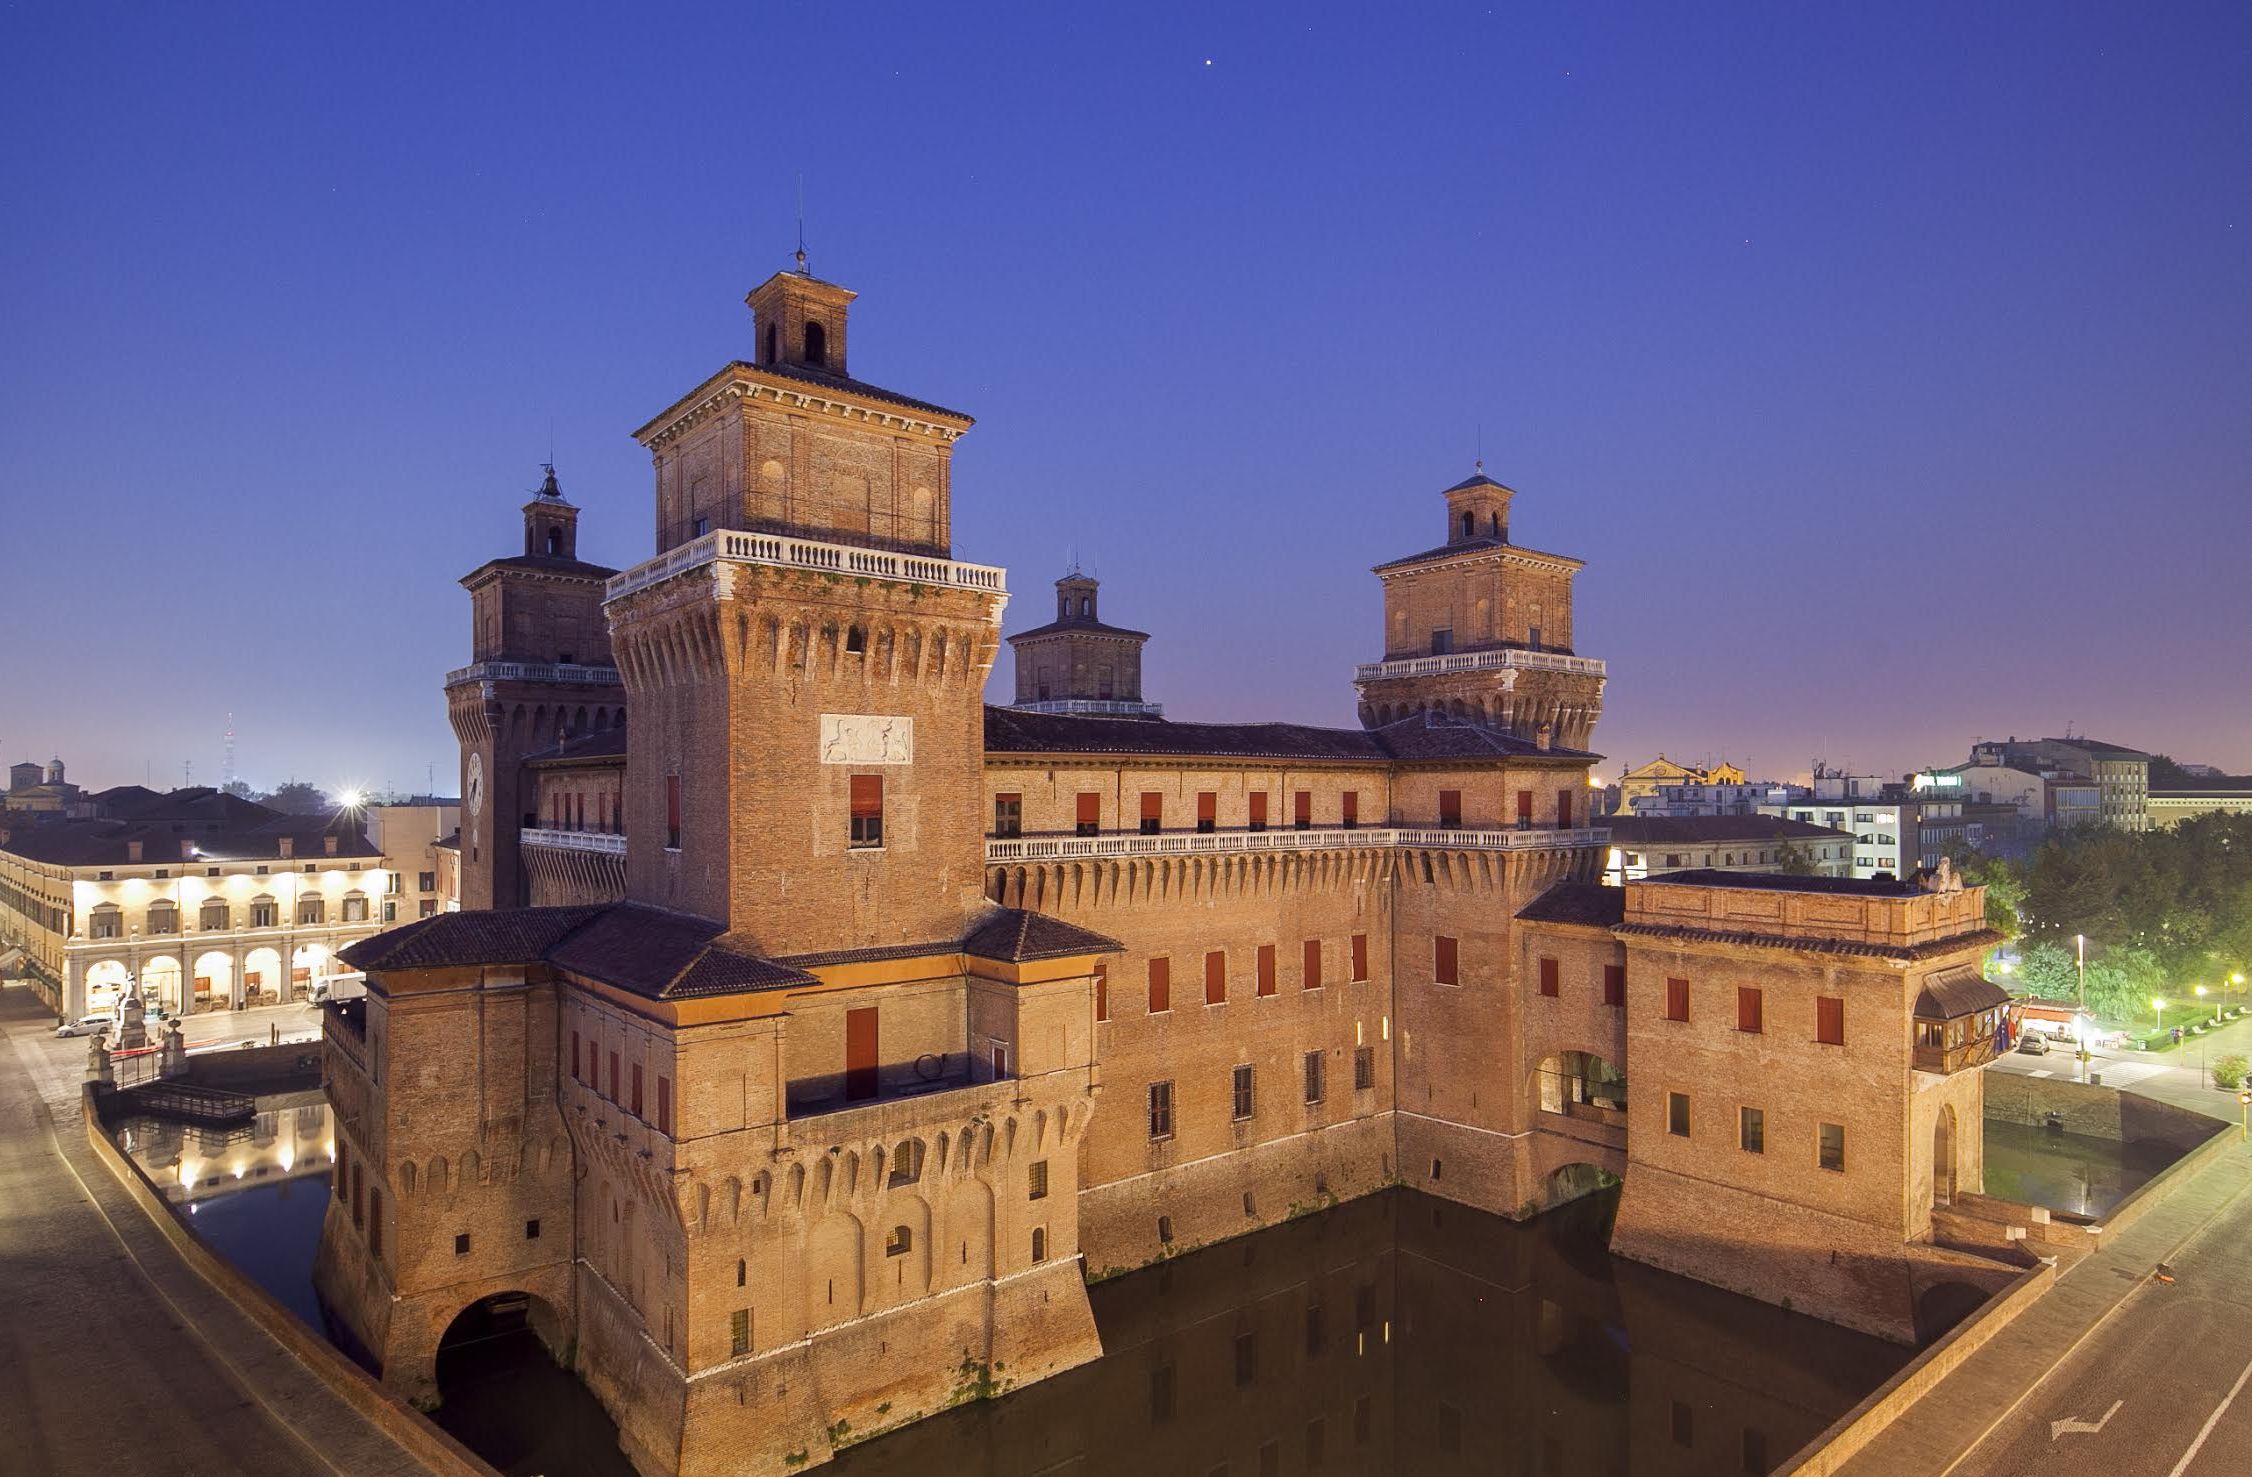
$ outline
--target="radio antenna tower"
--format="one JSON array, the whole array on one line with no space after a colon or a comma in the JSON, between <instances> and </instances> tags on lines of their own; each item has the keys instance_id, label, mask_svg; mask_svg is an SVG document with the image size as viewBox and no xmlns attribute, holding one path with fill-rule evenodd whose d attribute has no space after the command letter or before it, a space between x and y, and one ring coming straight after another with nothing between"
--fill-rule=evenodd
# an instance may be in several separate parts
<instances>
[{"instance_id":1,"label":"radio antenna tower","mask_svg":"<svg viewBox=\"0 0 2252 1477\"><path fill-rule=\"evenodd\" d=\"M235 745L236 739L231 711L227 716L227 725L223 736L224 742L223 777L222 789L231 789L235 781Z\"/></svg>"}]
</instances>

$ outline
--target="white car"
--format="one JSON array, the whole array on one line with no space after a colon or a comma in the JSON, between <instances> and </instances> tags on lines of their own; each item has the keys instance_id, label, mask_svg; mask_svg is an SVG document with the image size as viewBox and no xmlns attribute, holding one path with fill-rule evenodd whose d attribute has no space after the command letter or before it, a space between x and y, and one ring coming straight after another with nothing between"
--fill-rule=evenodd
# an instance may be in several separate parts
<instances>
[{"instance_id":1,"label":"white car","mask_svg":"<svg viewBox=\"0 0 2252 1477\"><path fill-rule=\"evenodd\" d=\"M110 1033L116 1027L113 1013L105 1012L98 1014L86 1015L74 1021L66 1021L58 1025L55 1031L56 1036L66 1038Z\"/></svg>"}]
</instances>

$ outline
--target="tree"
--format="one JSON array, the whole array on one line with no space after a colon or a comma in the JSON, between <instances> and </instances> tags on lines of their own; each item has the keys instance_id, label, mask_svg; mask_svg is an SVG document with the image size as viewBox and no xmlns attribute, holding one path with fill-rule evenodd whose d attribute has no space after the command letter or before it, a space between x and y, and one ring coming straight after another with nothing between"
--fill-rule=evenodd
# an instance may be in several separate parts
<instances>
[{"instance_id":1,"label":"tree","mask_svg":"<svg viewBox=\"0 0 2252 1477\"><path fill-rule=\"evenodd\" d=\"M239 799L255 801L257 797L252 787L242 780L237 779L229 781L221 787L221 793Z\"/></svg>"},{"instance_id":2,"label":"tree","mask_svg":"<svg viewBox=\"0 0 2252 1477\"><path fill-rule=\"evenodd\" d=\"M1777 853L1777 871L1784 875L1807 876L1816 874L1816 867L1813 857L1807 848L1785 841Z\"/></svg>"},{"instance_id":3,"label":"tree","mask_svg":"<svg viewBox=\"0 0 2252 1477\"><path fill-rule=\"evenodd\" d=\"M2077 998L2078 978L2075 957L2071 951L2055 943L2040 943L2027 949L2019 956L2018 977L2032 994L2046 999L2073 1000Z\"/></svg>"},{"instance_id":4,"label":"tree","mask_svg":"<svg viewBox=\"0 0 2252 1477\"><path fill-rule=\"evenodd\" d=\"M261 803L288 814L297 815L329 815L337 809L336 804L324 791L309 783L293 780L261 797Z\"/></svg>"},{"instance_id":5,"label":"tree","mask_svg":"<svg viewBox=\"0 0 2252 1477\"><path fill-rule=\"evenodd\" d=\"M2166 974L2155 955L2139 947L2127 946L2108 950L2100 957L2090 959L2087 968L2087 1005L2098 1017L2116 1022L2129 1020L2144 1012L2152 998L2163 994Z\"/></svg>"}]
</instances>

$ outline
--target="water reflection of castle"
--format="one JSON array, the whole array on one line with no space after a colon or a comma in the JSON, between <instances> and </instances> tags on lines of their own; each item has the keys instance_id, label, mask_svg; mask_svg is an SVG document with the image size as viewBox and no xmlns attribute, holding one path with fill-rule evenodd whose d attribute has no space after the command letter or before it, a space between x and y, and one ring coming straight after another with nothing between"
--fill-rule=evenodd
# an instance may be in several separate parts
<instances>
[{"instance_id":1,"label":"water reflection of castle","mask_svg":"<svg viewBox=\"0 0 2252 1477\"><path fill-rule=\"evenodd\" d=\"M1101 1361L838 1453L839 1477L903 1477L939 1470L1007 1477L1059 1469L1079 1474L1344 1472L1582 1474L1767 1473L1890 1375L1909 1355L1895 1346L1606 1255L1600 1230L1561 1215L1526 1226L1404 1191L1361 1200L1092 1289L1105 1355Z\"/></svg>"},{"instance_id":2,"label":"water reflection of castle","mask_svg":"<svg viewBox=\"0 0 2252 1477\"><path fill-rule=\"evenodd\" d=\"M150 1118L133 1118L117 1128L117 1141L174 1204L192 1204L256 1184L326 1175L334 1161L335 1149L329 1105L319 1087L256 1097L256 1115L249 1125L223 1130Z\"/></svg>"}]
</instances>

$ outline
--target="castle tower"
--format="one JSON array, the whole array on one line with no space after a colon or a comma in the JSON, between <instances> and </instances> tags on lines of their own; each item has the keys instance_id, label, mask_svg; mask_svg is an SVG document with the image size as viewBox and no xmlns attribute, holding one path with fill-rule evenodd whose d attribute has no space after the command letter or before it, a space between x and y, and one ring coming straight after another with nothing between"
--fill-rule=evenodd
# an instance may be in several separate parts
<instances>
[{"instance_id":1,"label":"castle tower","mask_svg":"<svg viewBox=\"0 0 2252 1477\"><path fill-rule=\"evenodd\" d=\"M1057 582L1056 618L1048 624L1008 637L1015 658L1015 707L1033 711L1157 717L1163 713L1160 705L1142 701L1142 651L1149 633L1104 624L1099 617L1099 580L1075 569Z\"/></svg>"},{"instance_id":2,"label":"castle tower","mask_svg":"<svg viewBox=\"0 0 2252 1477\"><path fill-rule=\"evenodd\" d=\"M521 762L525 756L577 735L624 724L624 700L601 607L604 583L615 571L576 558L577 509L562 496L551 465L541 488L523 507L524 553L490 561L463 579L473 607L473 661L446 678L448 712L462 755L461 895L463 909L512 908L529 900L517 835L522 827L537 826L535 796Z\"/></svg>"},{"instance_id":3,"label":"castle tower","mask_svg":"<svg viewBox=\"0 0 2252 1477\"><path fill-rule=\"evenodd\" d=\"M972 418L843 375L850 292L801 271L779 273L750 294L758 358L729 364L636 433L655 463L660 557L616 579L606 612L637 718L625 776L628 898L712 918L764 955L953 940L982 905L983 687L997 649L1006 588L1002 570L951 561L948 491L950 453Z\"/></svg>"},{"instance_id":4,"label":"castle tower","mask_svg":"<svg viewBox=\"0 0 2252 1477\"><path fill-rule=\"evenodd\" d=\"M1511 543L1509 516L1514 491L1480 472L1444 491L1447 509L1446 541L1438 547L1375 567L1385 593L1385 656L1356 670L1361 722L1374 728L1431 710L1471 719L1528 740L1585 749L1600 711L1606 669L1601 661L1577 656L1573 649L1572 581L1583 562Z\"/></svg>"}]
</instances>

